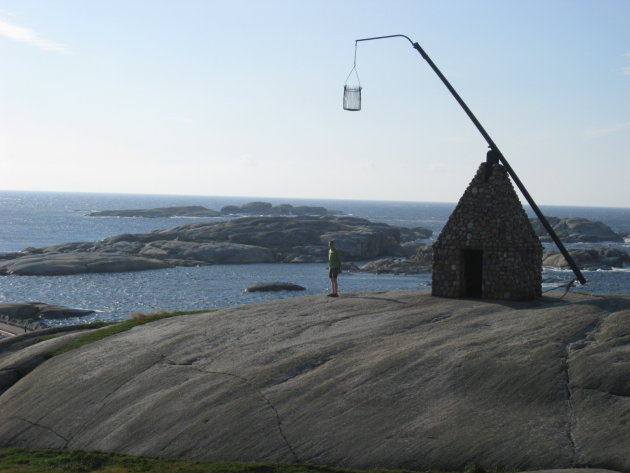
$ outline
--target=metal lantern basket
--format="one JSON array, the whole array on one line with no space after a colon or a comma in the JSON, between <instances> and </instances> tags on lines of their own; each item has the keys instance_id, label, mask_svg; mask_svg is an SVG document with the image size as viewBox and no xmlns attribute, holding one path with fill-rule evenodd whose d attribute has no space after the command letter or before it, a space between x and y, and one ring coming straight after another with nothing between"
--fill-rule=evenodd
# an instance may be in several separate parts
<instances>
[{"instance_id":1,"label":"metal lantern basket","mask_svg":"<svg viewBox=\"0 0 630 473\"><path fill-rule=\"evenodd\" d=\"M357 86L351 85L344 85L343 106L343 110L354 111L361 111L361 91L362 87L358 85Z\"/></svg>"},{"instance_id":2,"label":"metal lantern basket","mask_svg":"<svg viewBox=\"0 0 630 473\"><path fill-rule=\"evenodd\" d=\"M343 109L350 111L361 111L361 92L362 88L360 84L360 79L356 67L357 44L355 43L354 64L346 79L344 87L343 104ZM356 79L356 85L349 85L348 82L354 72Z\"/></svg>"}]
</instances>

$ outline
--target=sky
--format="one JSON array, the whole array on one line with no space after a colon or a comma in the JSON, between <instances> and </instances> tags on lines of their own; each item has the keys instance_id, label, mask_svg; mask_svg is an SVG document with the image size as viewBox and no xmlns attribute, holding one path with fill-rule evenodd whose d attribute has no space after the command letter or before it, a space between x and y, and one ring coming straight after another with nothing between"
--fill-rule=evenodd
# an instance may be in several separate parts
<instances>
[{"instance_id":1,"label":"sky","mask_svg":"<svg viewBox=\"0 0 630 473\"><path fill-rule=\"evenodd\" d=\"M346 83L362 86L362 111L350 112L342 110L343 87L353 66L356 39L402 33L420 44L463 98L539 205L630 206L630 0L103 0L0 0L0 190L13 190L447 202L457 202L486 156L487 143L436 75L405 38L393 38L357 43L356 71Z\"/></svg>"}]
</instances>

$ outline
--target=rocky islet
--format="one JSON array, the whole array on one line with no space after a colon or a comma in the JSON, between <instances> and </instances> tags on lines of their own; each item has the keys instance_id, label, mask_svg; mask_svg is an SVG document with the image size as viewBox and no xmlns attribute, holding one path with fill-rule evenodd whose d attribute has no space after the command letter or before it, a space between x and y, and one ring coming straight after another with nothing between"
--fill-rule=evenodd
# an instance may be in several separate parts
<instances>
[{"instance_id":1,"label":"rocky islet","mask_svg":"<svg viewBox=\"0 0 630 473\"><path fill-rule=\"evenodd\" d=\"M303 217L245 217L215 222L198 222L169 229L140 234L123 234L95 242L74 242L42 248L27 248L22 251L0 255L0 273L7 275L53 275L157 269L172 266L189 266L215 264L234 264L320 262L327 261L327 240L335 240L346 261L368 260L384 256L399 256L411 253L408 245L415 239L424 239L431 235L431 231L423 228L405 229L354 217L337 216Z\"/></svg>"},{"instance_id":2,"label":"rocky islet","mask_svg":"<svg viewBox=\"0 0 630 473\"><path fill-rule=\"evenodd\" d=\"M582 218L573 217L569 218L545 217L554 231L562 241L566 243L581 242L623 242L625 237L614 232L610 227L603 223ZM552 240L542 223L537 219L530 219L535 232L543 242L548 242Z\"/></svg>"},{"instance_id":3,"label":"rocky islet","mask_svg":"<svg viewBox=\"0 0 630 473\"><path fill-rule=\"evenodd\" d=\"M98 272L119 272L214 264L299 263L325 262L327 255L326 242L331 239L335 240L346 261L382 260L364 266L362 270L379 273L414 273L430 271L432 248L424 241L432 236L432 231L423 227L407 228L372 222L366 219L346 216L236 217L224 221L198 222L168 229L141 234L121 234L96 242L74 242L40 248L27 248L19 252L0 254L0 275L59 275ZM592 222L585 219L548 217L563 241L608 242L624 241L622 237L600 222ZM570 251L580 266L586 269L608 269L630 265L630 256L623 249L605 248L589 248ZM565 259L554 252L546 252L543 256L543 265L553 267L566 267ZM248 209L263 210L272 204L253 203L242 206ZM544 240L544 229L538 222L534 226L539 237Z\"/></svg>"},{"instance_id":4,"label":"rocky islet","mask_svg":"<svg viewBox=\"0 0 630 473\"><path fill-rule=\"evenodd\" d=\"M41 302L23 302L19 303L0 303L0 321L25 331L31 331L45 328L46 324L41 322L51 319L63 319L75 317L82 317L94 313L95 310L70 308L64 306L52 305Z\"/></svg>"},{"instance_id":5,"label":"rocky islet","mask_svg":"<svg viewBox=\"0 0 630 473\"><path fill-rule=\"evenodd\" d=\"M299 285L293 283L276 281L277 282L263 282L255 284L250 286L245 289L246 292L267 292L290 291L302 291L306 289Z\"/></svg>"},{"instance_id":6,"label":"rocky islet","mask_svg":"<svg viewBox=\"0 0 630 473\"><path fill-rule=\"evenodd\" d=\"M273 216L314 216L337 215L343 213L335 210L330 210L320 206L294 206L290 204L282 204L275 206L270 203L257 201L239 205L229 205L223 207L218 211L201 206L173 206L148 209L127 209L94 211L86 214L90 217L129 217L152 218L193 217L215 217L240 215Z\"/></svg>"}]
</instances>

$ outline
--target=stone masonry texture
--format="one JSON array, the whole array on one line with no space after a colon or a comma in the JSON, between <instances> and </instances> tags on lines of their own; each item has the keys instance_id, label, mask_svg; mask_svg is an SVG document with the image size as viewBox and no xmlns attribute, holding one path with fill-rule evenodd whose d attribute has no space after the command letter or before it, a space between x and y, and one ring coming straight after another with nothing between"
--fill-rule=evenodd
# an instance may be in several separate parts
<instances>
[{"instance_id":1,"label":"stone masonry texture","mask_svg":"<svg viewBox=\"0 0 630 473\"><path fill-rule=\"evenodd\" d=\"M432 295L456 298L469 297L469 272L465 267L467 251L475 250L481 253L481 287L479 296L483 298L510 300L532 299L541 296L542 270L542 246L531 225L504 167L499 164L490 164L491 170L487 175L486 167L490 165L484 162L480 166L475 176L464 193L440 235L433 246L433 268Z\"/></svg>"}]
</instances>

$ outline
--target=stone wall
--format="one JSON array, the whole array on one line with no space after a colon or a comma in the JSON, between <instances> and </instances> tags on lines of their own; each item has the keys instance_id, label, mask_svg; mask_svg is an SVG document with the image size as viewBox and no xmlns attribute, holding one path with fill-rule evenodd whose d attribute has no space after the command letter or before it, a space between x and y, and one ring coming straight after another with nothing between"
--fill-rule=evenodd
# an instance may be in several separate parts
<instances>
[{"instance_id":1,"label":"stone wall","mask_svg":"<svg viewBox=\"0 0 630 473\"><path fill-rule=\"evenodd\" d=\"M432 292L434 296L453 297L470 297L471 274L480 269L465 267L465 250L481 250L480 297L512 300L519 299L531 299L541 295L542 270L542 247L521 204L504 167L493 163L490 175L486 180L486 163L482 163L477 173L463 195L433 247L433 277Z\"/></svg>"}]
</instances>

